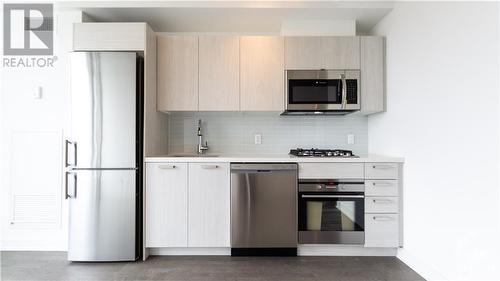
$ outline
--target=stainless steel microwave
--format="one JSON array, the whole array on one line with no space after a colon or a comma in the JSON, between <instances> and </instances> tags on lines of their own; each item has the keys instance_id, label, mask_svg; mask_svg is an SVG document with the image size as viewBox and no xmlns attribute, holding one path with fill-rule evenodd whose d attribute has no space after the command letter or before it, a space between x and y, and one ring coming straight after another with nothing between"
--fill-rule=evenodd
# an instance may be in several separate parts
<instances>
[{"instance_id":1,"label":"stainless steel microwave","mask_svg":"<svg viewBox=\"0 0 500 281\"><path fill-rule=\"evenodd\" d=\"M360 70L287 70L285 74L285 110L284 115L326 114L330 114L339 115L351 113L360 109Z\"/></svg>"}]
</instances>

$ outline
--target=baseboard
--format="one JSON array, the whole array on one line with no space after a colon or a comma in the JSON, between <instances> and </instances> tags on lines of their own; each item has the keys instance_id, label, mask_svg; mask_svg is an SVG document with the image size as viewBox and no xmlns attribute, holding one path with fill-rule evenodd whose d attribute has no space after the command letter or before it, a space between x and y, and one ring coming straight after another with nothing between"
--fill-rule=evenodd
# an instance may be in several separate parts
<instances>
[{"instance_id":1,"label":"baseboard","mask_svg":"<svg viewBox=\"0 0 500 281\"><path fill-rule=\"evenodd\" d=\"M298 256L397 256L397 248L367 248L361 245L324 245L304 244L298 246Z\"/></svg>"},{"instance_id":2,"label":"baseboard","mask_svg":"<svg viewBox=\"0 0 500 281\"><path fill-rule=\"evenodd\" d=\"M149 248L149 255L152 256L156 255L159 256L168 255L177 256L181 255L204 256L208 255L217 256L231 256L231 248Z\"/></svg>"},{"instance_id":3,"label":"baseboard","mask_svg":"<svg viewBox=\"0 0 500 281\"><path fill-rule=\"evenodd\" d=\"M399 249L397 256L398 259L400 260L428 281L450 281L436 270L433 267L412 255L405 249Z\"/></svg>"},{"instance_id":4,"label":"baseboard","mask_svg":"<svg viewBox=\"0 0 500 281\"><path fill-rule=\"evenodd\" d=\"M0 251L52 251L56 252L63 251L67 251L67 245L54 245L57 243L50 243L46 241L10 241L2 243L0 247Z\"/></svg>"},{"instance_id":5,"label":"baseboard","mask_svg":"<svg viewBox=\"0 0 500 281\"><path fill-rule=\"evenodd\" d=\"M297 256L397 256L397 248L367 248L363 246L349 245L324 245L304 244L297 247ZM182 255L191 256L203 256L207 255L224 256L231 256L231 248L148 248L149 254L159 256L177 256Z\"/></svg>"}]
</instances>

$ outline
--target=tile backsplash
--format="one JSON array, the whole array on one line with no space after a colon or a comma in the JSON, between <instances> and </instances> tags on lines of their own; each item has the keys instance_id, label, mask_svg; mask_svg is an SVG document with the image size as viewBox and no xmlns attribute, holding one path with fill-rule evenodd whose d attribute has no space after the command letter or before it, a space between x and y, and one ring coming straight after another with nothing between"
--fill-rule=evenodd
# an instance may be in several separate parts
<instances>
[{"instance_id":1,"label":"tile backsplash","mask_svg":"<svg viewBox=\"0 0 500 281\"><path fill-rule=\"evenodd\" d=\"M353 150L355 154L366 154L368 149L368 139L367 118L362 116L281 116L277 113L219 112L186 112L182 113L171 113L169 119L169 153L191 153L196 151L198 139L196 135L198 119L202 119L203 140L208 142L209 148L208 153L251 154L255 153L266 154L276 154L287 153L292 148L337 148ZM347 134L355 134L355 144L347 144ZM262 136L262 145L254 144L254 137L257 133Z\"/></svg>"}]
</instances>

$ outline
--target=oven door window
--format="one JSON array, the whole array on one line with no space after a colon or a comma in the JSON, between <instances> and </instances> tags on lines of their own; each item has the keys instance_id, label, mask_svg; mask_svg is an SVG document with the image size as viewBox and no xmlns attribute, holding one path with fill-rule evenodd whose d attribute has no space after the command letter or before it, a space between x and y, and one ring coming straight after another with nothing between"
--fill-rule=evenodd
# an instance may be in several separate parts
<instances>
[{"instance_id":1,"label":"oven door window","mask_svg":"<svg viewBox=\"0 0 500 281\"><path fill-rule=\"evenodd\" d=\"M311 198L305 198L301 197L299 207L299 231L364 231L364 198L322 198L318 196L317 198L311 196Z\"/></svg>"},{"instance_id":2,"label":"oven door window","mask_svg":"<svg viewBox=\"0 0 500 281\"><path fill-rule=\"evenodd\" d=\"M342 84L340 79L318 79L314 80L308 79L303 80L295 79L288 80L289 92L289 104L341 104L342 94Z\"/></svg>"}]
</instances>

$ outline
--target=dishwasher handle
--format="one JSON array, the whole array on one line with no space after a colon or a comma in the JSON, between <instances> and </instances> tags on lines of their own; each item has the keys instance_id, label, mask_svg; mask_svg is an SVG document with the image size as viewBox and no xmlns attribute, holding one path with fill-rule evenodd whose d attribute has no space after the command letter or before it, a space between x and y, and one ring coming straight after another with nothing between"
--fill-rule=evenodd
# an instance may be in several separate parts
<instances>
[{"instance_id":1,"label":"dishwasher handle","mask_svg":"<svg viewBox=\"0 0 500 281\"><path fill-rule=\"evenodd\" d=\"M298 169L298 165L295 163L273 164L264 163L260 164L257 163L253 164L231 164L231 173L264 173L285 172L289 172L291 171L296 172Z\"/></svg>"}]
</instances>

